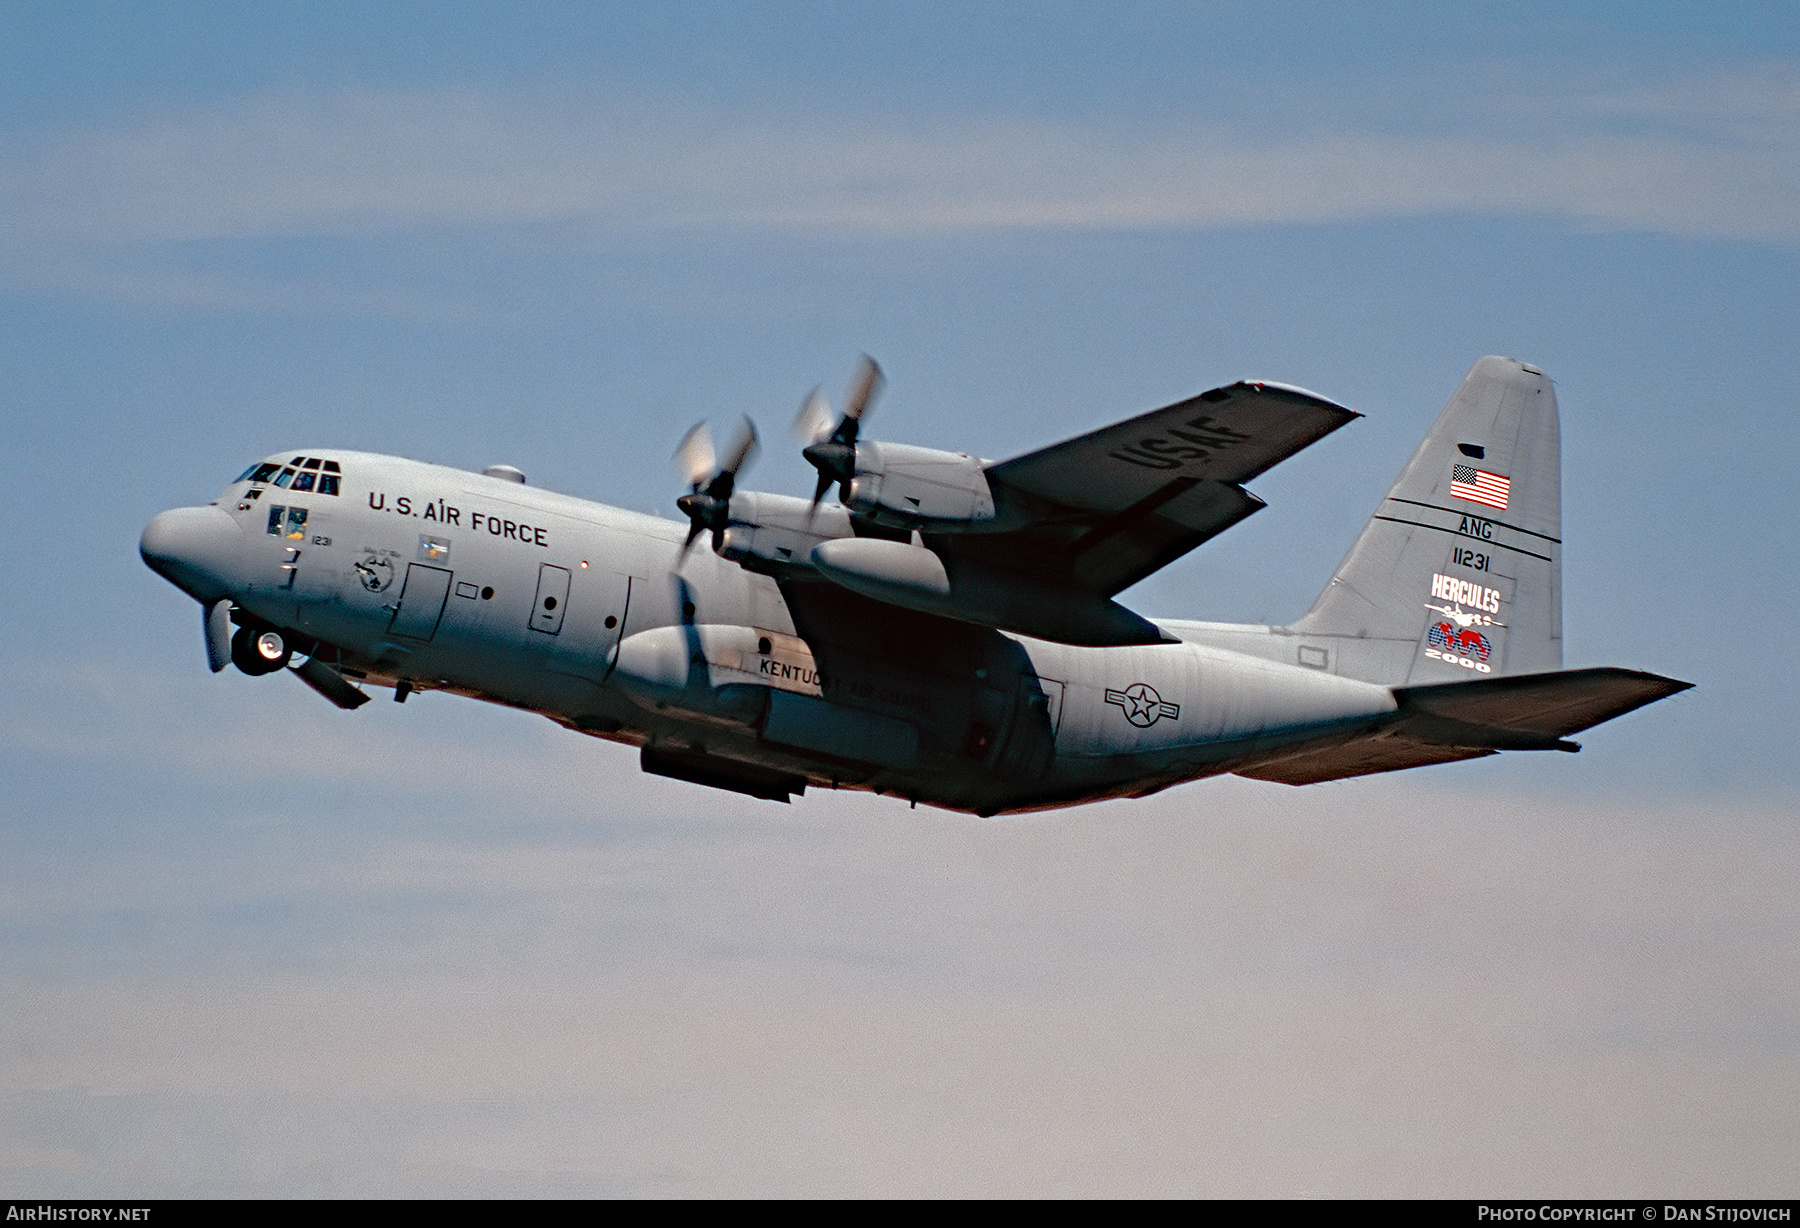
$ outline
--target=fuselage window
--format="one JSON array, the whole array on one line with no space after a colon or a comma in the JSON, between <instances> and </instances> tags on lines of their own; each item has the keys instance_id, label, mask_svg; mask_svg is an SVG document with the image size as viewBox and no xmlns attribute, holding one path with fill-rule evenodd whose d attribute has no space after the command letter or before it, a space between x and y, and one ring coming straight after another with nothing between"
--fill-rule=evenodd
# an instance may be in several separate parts
<instances>
[{"instance_id":1,"label":"fuselage window","mask_svg":"<svg viewBox=\"0 0 1800 1228\"><path fill-rule=\"evenodd\" d=\"M304 538L307 519L307 509L299 507L270 506L267 521L267 534L277 536L284 536L289 539L298 540Z\"/></svg>"},{"instance_id":2,"label":"fuselage window","mask_svg":"<svg viewBox=\"0 0 1800 1228\"><path fill-rule=\"evenodd\" d=\"M296 475L291 486L292 491L299 492L312 490L317 476L316 472L304 471Z\"/></svg>"}]
</instances>

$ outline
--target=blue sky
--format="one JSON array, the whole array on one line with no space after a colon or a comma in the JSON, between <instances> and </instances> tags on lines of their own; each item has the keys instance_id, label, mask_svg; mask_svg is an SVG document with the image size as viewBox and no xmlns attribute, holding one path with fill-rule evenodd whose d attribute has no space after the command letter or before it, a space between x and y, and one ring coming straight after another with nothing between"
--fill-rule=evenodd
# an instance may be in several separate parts
<instances>
[{"instance_id":1,"label":"blue sky","mask_svg":"<svg viewBox=\"0 0 1800 1228\"><path fill-rule=\"evenodd\" d=\"M273 1192L1486 1192L1791 1192L1797 1127L1794 678L1778 618L1798 594L1788 515L1799 448L1800 26L1782 6L1363 6L930 7L477 7L7 6L0 10L0 506L11 592L0 608L0 1002L0 1189L9 1194ZM671 447L693 420L750 414L775 438L811 385L841 388L864 349L889 370L878 435L1001 457L1244 375L1314 387L1368 416L1254 484L1270 508L1127 596L1144 613L1283 622L1301 612L1471 361L1500 352L1549 370L1563 407L1567 658L1689 678L1698 689L1585 736L1582 756L1517 756L1311 790L1221 781L1061 816L979 823L848 797L810 796L788 811L638 776L630 755L522 715L437 696L340 715L288 680L205 674L194 606L138 562L136 533L158 509L206 500L253 456L310 441L526 471L536 484L672 515ZM811 474L789 448L767 448L752 484L797 493Z\"/></svg>"}]
</instances>

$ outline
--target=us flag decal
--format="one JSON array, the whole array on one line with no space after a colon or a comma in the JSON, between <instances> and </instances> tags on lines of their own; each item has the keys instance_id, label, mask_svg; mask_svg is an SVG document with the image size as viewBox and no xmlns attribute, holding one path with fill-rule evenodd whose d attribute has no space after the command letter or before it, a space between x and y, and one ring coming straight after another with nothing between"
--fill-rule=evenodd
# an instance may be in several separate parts
<instances>
[{"instance_id":1,"label":"us flag decal","mask_svg":"<svg viewBox=\"0 0 1800 1228\"><path fill-rule=\"evenodd\" d=\"M1453 466L1450 494L1454 497L1483 504L1502 510L1506 510L1510 488L1509 478L1459 464Z\"/></svg>"}]
</instances>

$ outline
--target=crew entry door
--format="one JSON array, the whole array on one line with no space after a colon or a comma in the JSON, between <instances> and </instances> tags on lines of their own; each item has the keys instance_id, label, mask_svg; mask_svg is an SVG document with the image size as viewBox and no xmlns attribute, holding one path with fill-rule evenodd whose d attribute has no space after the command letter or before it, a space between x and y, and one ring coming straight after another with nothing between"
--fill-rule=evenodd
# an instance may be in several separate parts
<instances>
[{"instance_id":1,"label":"crew entry door","mask_svg":"<svg viewBox=\"0 0 1800 1228\"><path fill-rule=\"evenodd\" d=\"M435 634L442 615L452 576L452 571L411 562L408 566L400 597L389 627L390 634L429 642Z\"/></svg>"},{"instance_id":2,"label":"crew entry door","mask_svg":"<svg viewBox=\"0 0 1800 1228\"><path fill-rule=\"evenodd\" d=\"M561 632L569 597L570 573L567 569L549 564L541 564L537 590L529 622L531 630L557 636Z\"/></svg>"}]
</instances>

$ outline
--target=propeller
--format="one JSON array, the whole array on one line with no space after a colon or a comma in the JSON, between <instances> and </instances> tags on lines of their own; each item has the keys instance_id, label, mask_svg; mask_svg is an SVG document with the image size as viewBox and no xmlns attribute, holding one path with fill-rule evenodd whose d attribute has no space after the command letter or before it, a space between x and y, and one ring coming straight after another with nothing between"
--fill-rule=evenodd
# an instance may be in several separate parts
<instances>
[{"instance_id":1,"label":"propeller","mask_svg":"<svg viewBox=\"0 0 1800 1228\"><path fill-rule=\"evenodd\" d=\"M674 453L674 460L691 490L677 499L677 507L690 519L690 528L683 546L683 557L703 530L712 530L714 549L719 548L729 515L729 504L738 472L749 462L759 443L753 422L746 418L721 463L706 422L699 423L686 433Z\"/></svg>"},{"instance_id":2,"label":"propeller","mask_svg":"<svg viewBox=\"0 0 1800 1228\"><path fill-rule=\"evenodd\" d=\"M816 508L834 482L840 484L840 494L846 496L855 472L855 448L861 420L870 407L885 381L878 364L865 353L841 415L834 418L828 401L820 390L815 389L802 405L794 423L794 434L804 442L803 457L820 473L811 505Z\"/></svg>"}]
</instances>

